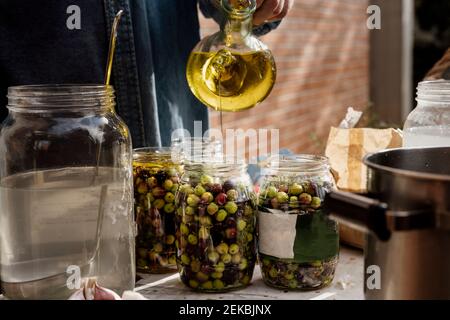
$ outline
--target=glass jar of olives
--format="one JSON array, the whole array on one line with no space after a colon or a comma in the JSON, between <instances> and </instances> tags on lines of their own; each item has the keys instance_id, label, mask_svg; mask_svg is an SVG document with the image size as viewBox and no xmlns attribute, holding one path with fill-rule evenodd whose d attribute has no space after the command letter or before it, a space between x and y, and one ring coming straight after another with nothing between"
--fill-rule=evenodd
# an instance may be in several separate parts
<instances>
[{"instance_id":1,"label":"glass jar of olives","mask_svg":"<svg viewBox=\"0 0 450 320\"><path fill-rule=\"evenodd\" d=\"M136 241L136 266L138 271L152 273L163 273L176 271L175 224L174 218L175 214L175 196L179 183L180 176L182 172L182 166L172 155L171 148L143 148L134 150L133 161L134 190L135 200L135 214L138 231Z\"/></svg>"},{"instance_id":2,"label":"glass jar of olives","mask_svg":"<svg viewBox=\"0 0 450 320\"><path fill-rule=\"evenodd\" d=\"M327 158L307 155L297 155L295 156L277 156L270 158L264 167L259 196L258 229L258 251L263 279L267 285L282 289L301 290L316 289L329 285L333 279L338 258L339 246L339 239L336 222L330 219L322 210L324 197L335 185L330 170Z\"/></svg>"},{"instance_id":3,"label":"glass jar of olives","mask_svg":"<svg viewBox=\"0 0 450 320\"><path fill-rule=\"evenodd\" d=\"M213 162L197 161L187 161L179 190L176 197L176 215L177 261L182 282L190 288L198 291L209 292L218 292L241 288L249 284L251 280L256 260L255 232L256 214L256 199L245 163L230 164L222 161Z\"/></svg>"}]
</instances>

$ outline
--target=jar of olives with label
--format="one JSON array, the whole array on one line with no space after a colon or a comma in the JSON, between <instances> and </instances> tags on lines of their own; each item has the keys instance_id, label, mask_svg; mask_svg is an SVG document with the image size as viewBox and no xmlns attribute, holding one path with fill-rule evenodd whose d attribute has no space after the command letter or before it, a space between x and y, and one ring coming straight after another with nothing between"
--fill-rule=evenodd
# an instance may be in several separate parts
<instances>
[{"instance_id":1,"label":"jar of olives with label","mask_svg":"<svg viewBox=\"0 0 450 320\"><path fill-rule=\"evenodd\" d=\"M301 290L317 289L329 285L333 279L338 258L339 246L339 240L337 224L322 211L323 203L325 196L335 185L330 170L327 158L307 155L283 156L272 156L263 167L258 203L258 252L264 282L269 286L282 289Z\"/></svg>"},{"instance_id":2,"label":"jar of olives with label","mask_svg":"<svg viewBox=\"0 0 450 320\"><path fill-rule=\"evenodd\" d=\"M175 197L182 171L182 167L178 159L174 159L170 148L142 148L134 150L133 161L134 190L135 200L135 214L138 231L136 241L136 263L137 271L152 273L176 272L175 221Z\"/></svg>"},{"instance_id":3,"label":"jar of olives with label","mask_svg":"<svg viewBox=\"0 0 450 320\"><path fill-rule=\"evenodd\" d=\"M176 224L177 262L182 282L190 288L197 291L210 292L218 292L241 288L248 285L251 280L256 260L255 230L256 218L256 196L253 192L252 184L248 174L246 164L242 162L228 163L216 160L204 161L197 159L186 161L180 187L176 197Z\"/></svg>"}]
</instances>

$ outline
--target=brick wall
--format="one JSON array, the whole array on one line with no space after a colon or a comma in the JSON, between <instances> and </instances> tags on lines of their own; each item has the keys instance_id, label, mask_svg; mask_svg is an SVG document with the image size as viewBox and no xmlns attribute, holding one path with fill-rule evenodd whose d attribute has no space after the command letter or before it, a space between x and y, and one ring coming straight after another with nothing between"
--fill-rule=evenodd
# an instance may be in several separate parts
<instances>
[{"instance_id":1,"label":"brick wall","mask_svg":"<svg viewBox=\"0 0 450 320\"><path fill-rule=\"evenodd\" d=\"M278 71L277 81L271 95L261 104L251 110L238 113L225 113L223 117L224 128L280 128L280 148L288 148L297 153L322 153L330 127L338 125L349 105L361 110L368 106L369 86L369 33L366 25L368 0L296 0L293 9L277 30L261 38L274 53ZM212 34L218 27L213 21L201 17L202 35ZM211 110L210 115L212 127L219 128L219 113Z\"/></svg>"}]
</instances>

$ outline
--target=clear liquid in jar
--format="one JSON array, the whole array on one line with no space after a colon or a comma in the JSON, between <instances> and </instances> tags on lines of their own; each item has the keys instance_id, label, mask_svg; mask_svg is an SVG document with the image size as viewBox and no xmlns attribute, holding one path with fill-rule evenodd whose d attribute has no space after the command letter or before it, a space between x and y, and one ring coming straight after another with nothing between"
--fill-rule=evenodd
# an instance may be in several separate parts
<instances>
[{"instance_id":1,"label":"clear liquid in jar","mask_svg":"<svg viewBox=\"0 0 450 320\"><path fill-rule=\"evenodd\" d=\"M407 129L404 132L404 147L450 147L450 127L419 127Z\"/></svg>"},{"instance_id":2,"label":"clear liquid in jar","mask_svg":"<svg viewBox=\"0 0 450 320\"><path fill-rule=\"evenodd\" d=\"M94 180L95 166L31 172L11 176L1 180L0 193L0 232L1 276L2 286L6 297L14 299L67 299L73 291L68 288L67 281L70 275L67 271L68 266L79 266L82 278L96 276L100 285L107 287L121 293L134 287L134 239L132 209L132 187L123 176L132 173L110 168L99 168L98 176ZM104 210L100 210L101 189L106 190L103 205Z\"/></svg>"}]
</instances>

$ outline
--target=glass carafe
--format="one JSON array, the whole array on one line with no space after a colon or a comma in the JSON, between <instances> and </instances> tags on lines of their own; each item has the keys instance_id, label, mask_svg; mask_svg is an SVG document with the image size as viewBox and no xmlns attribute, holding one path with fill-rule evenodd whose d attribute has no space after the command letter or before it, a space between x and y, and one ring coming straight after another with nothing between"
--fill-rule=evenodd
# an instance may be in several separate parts
<instances>
[{"instance_id":1,"label":"glass carafe","mask_svg":"<svg viewBox=\"0 0 450 320\"><path fill-rule=\"evenodd\" d=\"M274 84L276 77L276 67L272 54L265 45L252 34L252 19L256 6L256 0L221 0L222 9L226 17L220 31L201 40L192 51L187 65L187 78L189 86L196 97L207 106L219 111L228 111L235 112L244 110L254 107L268 96Z\"/></svg>"},{"instance_id":2,"label":"glass carafe","mask_svg":"<svg viewBox=\"0 0 450 320\"><path fill-rule=\"evenodd\" d=\"M133 289L135 278L134 253L135 226L133 216L132 149L128 128L114 111L114 91L111 86L95 85L51 85L11 87L8 92L8 104L9 114L3 123L0 135L0 229L1 279L5 297L13 299L67 299L86 279L96 277L99 285L113 290L120 294L125 290Z\"/></svg>"}]
</instances>

